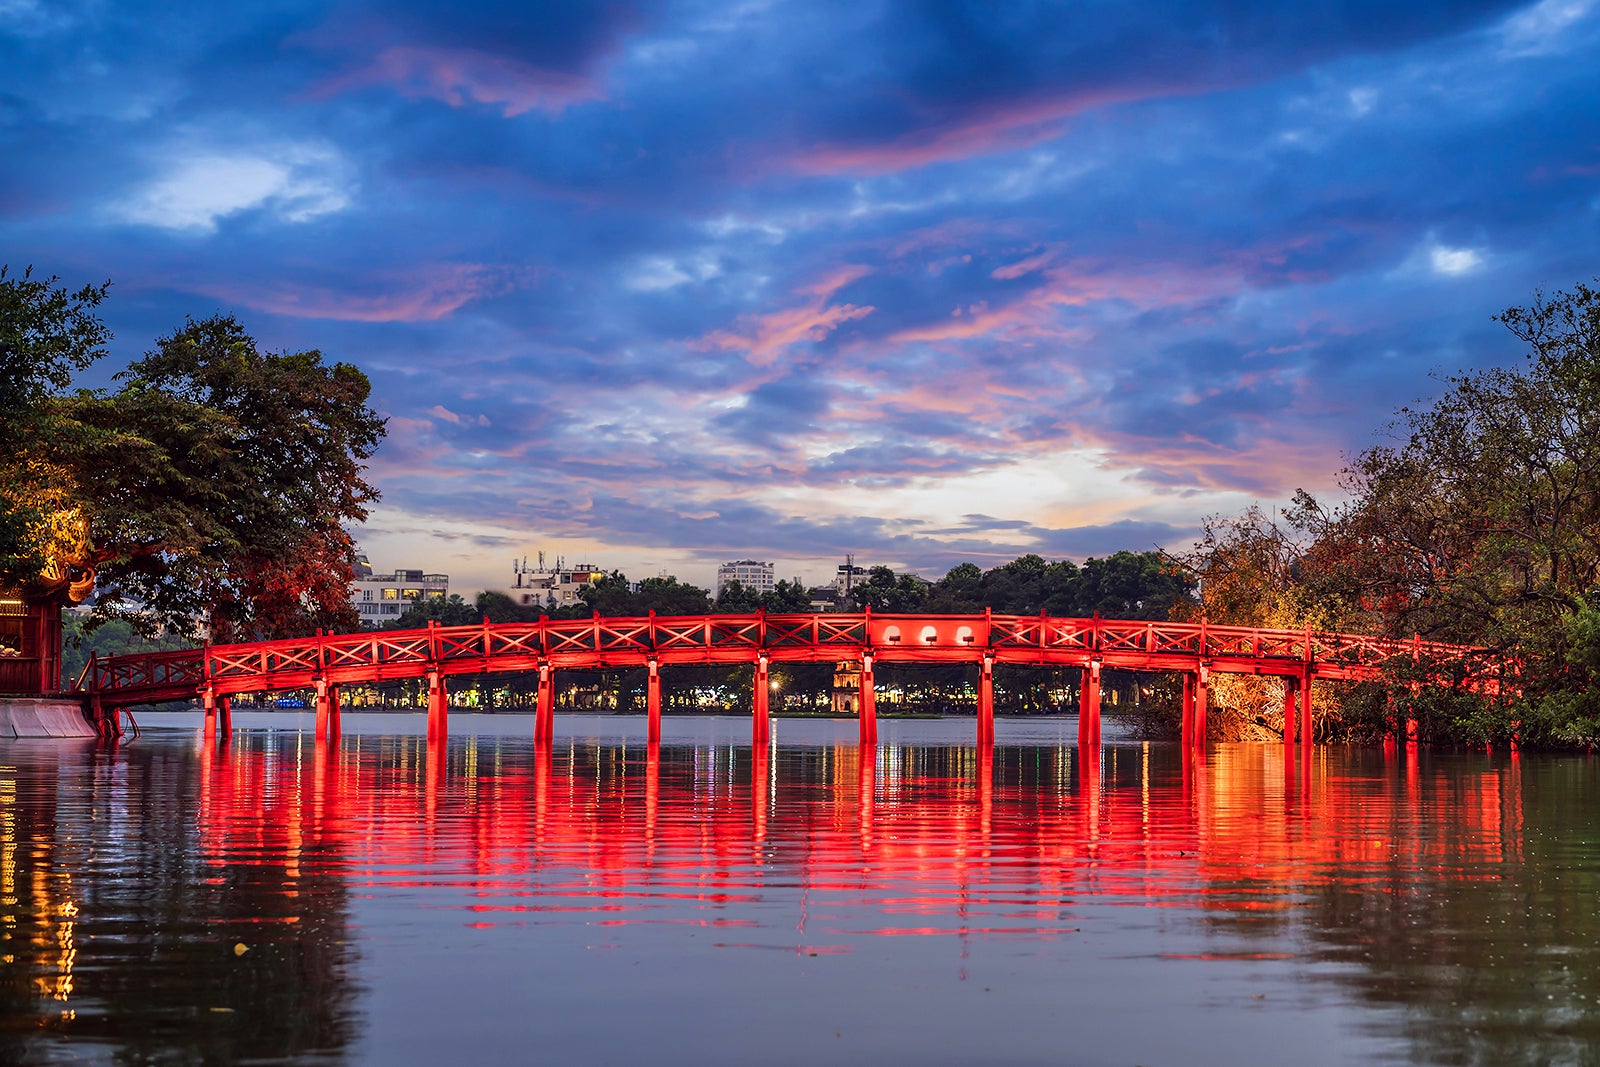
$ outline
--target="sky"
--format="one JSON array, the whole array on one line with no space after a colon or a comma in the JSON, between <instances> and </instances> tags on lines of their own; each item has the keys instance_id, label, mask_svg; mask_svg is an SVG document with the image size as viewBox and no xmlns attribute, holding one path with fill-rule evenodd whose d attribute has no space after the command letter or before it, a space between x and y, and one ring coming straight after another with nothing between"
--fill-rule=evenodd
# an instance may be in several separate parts
<instances>
[{"instance_id":1,"label":"sky","mask_svg":"<svg viewBox=\"0 0 1600 1067\"><path fill-rule=\"evenodd\" d=\"M935 577L964 560L987 568L1032 551L1051 560L1191 544L1203 516L1285 504L1298 486L1331 496L1347 456L1382 439L1397 407L1437 394L1441 376L1521 358L1493 313L1600 274L1600 0L1235 3L785 2L500 4L0 0L0 261L81 283L111 279L112 357L83 380L94 386L191 317L233 313L269 350L317 349L366 371L389 433L369 472L383 496L357 535L378 571L414 567L451 574L453 591L504 587L522 555L712 584L717 562L755 557L819 585L846 555Z\"/></svg>"}]
</instances>

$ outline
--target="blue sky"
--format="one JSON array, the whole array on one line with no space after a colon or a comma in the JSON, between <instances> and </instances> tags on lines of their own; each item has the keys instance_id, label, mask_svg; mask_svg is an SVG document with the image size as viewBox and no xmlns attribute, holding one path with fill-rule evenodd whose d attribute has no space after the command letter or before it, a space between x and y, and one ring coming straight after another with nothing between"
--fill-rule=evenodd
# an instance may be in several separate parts
<instances>
[{"instance_id":1,"label":"blue sky","mask_svg":"<svg viewBox=\"0 0 1600 1067\"><path fill-rule=\"evenodd\" d=\"M1053 559L1188 543L1201 516L1333 488L1344 455L1375 440L1396 407L1436 391L1435 373L1517 359L1493 312L1595 275L1600 238L1600 0L1488 3L1105 4L801 2L504 4L88 3L0 0L0 260L81 282L110 278L118 364L191 316L233 312L270 348L315 348L364 368L391 430L372 472L385 497L360 535L376 566L447 570L462 591L505 583L511 558L541 550L646 576L665 570L708 585L717 561L754 555L818 582L845 553L935 576L962 560L990 566L1031 550Z\"/></svg>"}]
</instances>

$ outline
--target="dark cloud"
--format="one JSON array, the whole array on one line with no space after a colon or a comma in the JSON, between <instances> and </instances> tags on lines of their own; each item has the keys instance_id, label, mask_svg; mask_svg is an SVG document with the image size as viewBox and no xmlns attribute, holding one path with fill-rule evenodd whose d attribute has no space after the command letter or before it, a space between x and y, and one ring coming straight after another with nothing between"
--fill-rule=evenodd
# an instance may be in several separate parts
<instances>
[{"instance_id":1,"label":"dark cloud","mask_svg":"<svg viewBox=\"0 0 1600 1067\"><path fill-rule=\"evenodd\" d=\"M1600 237L1600 14L1486 3L1233 5L873 4L149 4L15 5L0 44L0 244L5 259L82 283L110 277L117 358L135 355L190 314L237 313L269 348L317 348L365 367L393 430L375 464L388 508L603 544L818 559L856 550L933 572L966 558L985 564L1025 551L1078 556L1183 539L1193 509L1331 483L1343 455L1366 444L1397 406L1437 390L1427 372L1503 362L1517 353L1490 313L1590 274ZM1009 489L961 500L945 487L992 484Z\"/></svg>"}]
</instances>

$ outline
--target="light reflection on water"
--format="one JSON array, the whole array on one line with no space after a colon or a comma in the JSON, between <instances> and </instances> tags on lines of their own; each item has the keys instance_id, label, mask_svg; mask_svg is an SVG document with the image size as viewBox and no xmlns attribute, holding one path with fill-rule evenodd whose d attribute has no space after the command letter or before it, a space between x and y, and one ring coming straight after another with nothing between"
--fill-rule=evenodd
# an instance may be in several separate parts
<instances>
[{"instance_id":1,"label":"light reflection on water","mask_svg":"<svg viewBox=\"0 0 1600 1067\"><path fill-rule=\"evenodd\" d=\"M1595 766L1583 758L1315 749L1307 765L1276 746L1223 746L1189 761L1173 746L1120 742L1083 761L1071 720L1003 721L992 753L970 745L971 720L886 721L876 750L855 745L854 723L779 721L771 751L752 751L737 719L671 720L655 758L628 721L559 718L557 745L535 750L522 718L455 717L448 747L430 750L412 718L351 715L338 747L318 747L296 717L241 715L232 745L211 752L188 730L156 730L114 751L56 741L9 742L0 754L0 1058L7 1062L284 1059L383 1063L548 1058L611 1062L971 1062L1128 1063L1593 1062L1600 1038Z\"/></svg>"}]
</instances>

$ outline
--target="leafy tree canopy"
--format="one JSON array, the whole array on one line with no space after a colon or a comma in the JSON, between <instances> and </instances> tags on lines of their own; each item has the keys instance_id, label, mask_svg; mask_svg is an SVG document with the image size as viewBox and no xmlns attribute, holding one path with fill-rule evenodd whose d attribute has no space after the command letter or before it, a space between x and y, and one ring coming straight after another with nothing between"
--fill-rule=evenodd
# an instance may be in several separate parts
<instances>
[{"instance_id":1,"label":"leafy tree canopy","mask_svg":"<svg viewBox=\"0 0 1600 1067\"><path fill-rule=\"evenodd\" d=\"M35 516L23 552L13 552L0 581L18 585L36 579L35 560L55 555L75 572L96 574L100 591L91 624L120 616L147 633L159 628L193 638L204 632L217 641L283 636L358 624L347 594L356 552L345 524L361 521L378 492L364 478L365 464L384 433L384 420L366 406L371 386L357 367L324 361L320 352L266 353L232 316L190 321L117 376L115 391L64 391L71 372L99 357L108 334L93 314L105 287L70 294L25 276L0 295L19 322L4 325L8 356L26 364L3 375L26 409L8 420L15 432L0 495L0 512Z\"/></svg>"}]
</instances>

